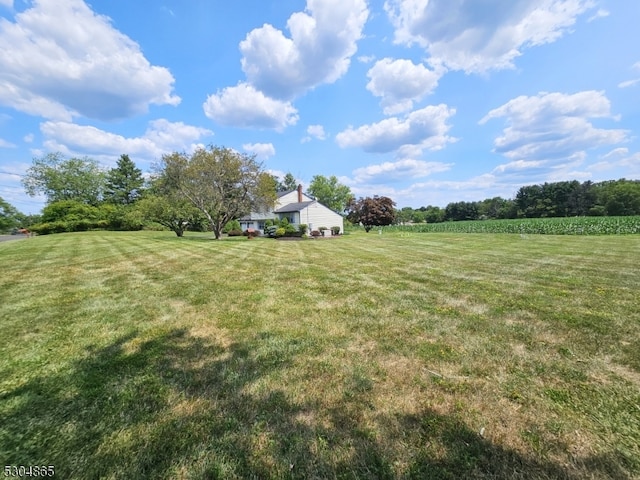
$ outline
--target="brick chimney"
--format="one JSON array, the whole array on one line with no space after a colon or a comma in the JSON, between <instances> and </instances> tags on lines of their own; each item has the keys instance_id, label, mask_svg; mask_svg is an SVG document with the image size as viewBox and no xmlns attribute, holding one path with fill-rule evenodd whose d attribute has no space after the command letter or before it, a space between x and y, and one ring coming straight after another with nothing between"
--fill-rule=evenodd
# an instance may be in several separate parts
<instances>
[{"instance_id":1,"label":"brick chimney","mask_svg":"<svg viewBox=\"0 0 640 480\"><path fill-rule=\"evenodd\" d=\"M298 196L298 203L302 203L303 202L302 191L302 186L300 183L297 188Z\"/></svg>"}]
</instances>

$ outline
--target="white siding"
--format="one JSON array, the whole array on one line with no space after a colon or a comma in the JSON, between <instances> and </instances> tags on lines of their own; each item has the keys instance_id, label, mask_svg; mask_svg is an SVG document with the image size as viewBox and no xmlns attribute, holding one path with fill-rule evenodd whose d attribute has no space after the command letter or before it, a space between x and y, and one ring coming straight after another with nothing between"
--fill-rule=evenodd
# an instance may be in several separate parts
<instances>
[{"instance_id":1,"label":"white siding","mask_svg":"<svg viewBox=\"0 0 640 480\"><path fill-rule=\"evenodd\" d=\"M304 223L308 225L309 231L318 229L318 228L323 226L329 228L336 226L340 226L340 233L344 233L343 217L321 204L314 202L300 212L300 223Z\"/></svg>"},{"instance_id":2,"label":"white siding","mask_svg":"<svg viewBox=\"0 0 640 480\"><path fill-rule=\"evenodd\" d=\"M287 205L294 203L298 203L298 194L297 189L291 192L278 198L276 205L274 210L276 210ZM312 201L312 198L303 193L302 196L302 202L308 201Z\"/></svg>"}]
</instances>

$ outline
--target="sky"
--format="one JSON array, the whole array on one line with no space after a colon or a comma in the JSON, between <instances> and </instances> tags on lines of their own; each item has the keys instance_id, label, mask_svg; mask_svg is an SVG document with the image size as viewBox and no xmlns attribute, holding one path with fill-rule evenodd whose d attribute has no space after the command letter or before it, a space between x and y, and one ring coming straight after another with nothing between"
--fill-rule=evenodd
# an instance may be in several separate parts
<instances>
[{"instance_id":1,"label":"sky","mask_svg":"<svg viewBox=\"0 0 640 480\"><path fill-rule=\"evenodd\" d=\"M215 144L255 155L269 172L281 176L289 171L306 187L314 175L334 175L357 196L389 195L400 209L496 197L513 198L522 185L568 180L640 179L640 3L636 0L305 0L138 0L131 2L104 0L0 0L0 196L24 213L38 213L47 199L27 196L20 181L34 159L58 151L66 157L91 157L108 170L125 153L147 174L163 155Z\"/></svg>"}]
</instances>

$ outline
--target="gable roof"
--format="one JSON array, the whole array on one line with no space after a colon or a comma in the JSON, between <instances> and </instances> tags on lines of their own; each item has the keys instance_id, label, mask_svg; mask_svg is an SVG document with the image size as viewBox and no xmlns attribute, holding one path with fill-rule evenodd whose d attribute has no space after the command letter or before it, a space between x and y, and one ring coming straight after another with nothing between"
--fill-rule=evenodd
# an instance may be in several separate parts
<instances>
[{"instance_id":1,"label":"gable roof","mask_svg":"<svg viewBox=\"0 0 640 480\"><path fill-rule=\"evenodd\" d=\"M293 190L281 191L277 192L277 198L279 198L288 194L296 191L294 188Z\"/></svg>"},{"instance_id":2,"label":"gable roof","mask_svg":"<svg viewBox=\"0 0 640 480\"><path fill-rule=\"evenodd\" d=\"M282 207L278 209L274 210L274 213L283 213L298 212L302 210L314 202L315 201L308 201L304 202L298 202L289 204Z\"/></svg>"},{"instance_id":3,"label":"gable roof","mask_svg":"<svg viewBox=\"0 0 640 480\"><path fill-rule=\"evenodd\" d=\"M285 196L291 193L297 192L297 189L292 189L294 190L291 190L276 192L277 196L277 198L280 198ZM305 192L302 192L303 196L305 196L314 200L316 200L317 199L313 196Z\"/></svg>"}]
</instances>

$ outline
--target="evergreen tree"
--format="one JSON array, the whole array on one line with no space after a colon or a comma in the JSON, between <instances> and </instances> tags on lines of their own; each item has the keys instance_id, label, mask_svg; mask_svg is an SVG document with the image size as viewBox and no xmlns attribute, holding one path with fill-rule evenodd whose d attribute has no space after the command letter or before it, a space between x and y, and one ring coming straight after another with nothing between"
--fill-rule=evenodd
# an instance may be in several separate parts
<instances>
[{"instance_id":1,"label":"evergreen tree","mask_svg":"<svg viewBox=\"0 0 640 480\"><path fill-rule=\"evenodd\" d=\"M134 162L130 159L128 155L124 154L119 158L116 167L110 170L107 174L105 193L105 199L110 203L126 205L133 203L140 197L144 181L141 170L137 168Z\"/></svg>"}]
</instances>

